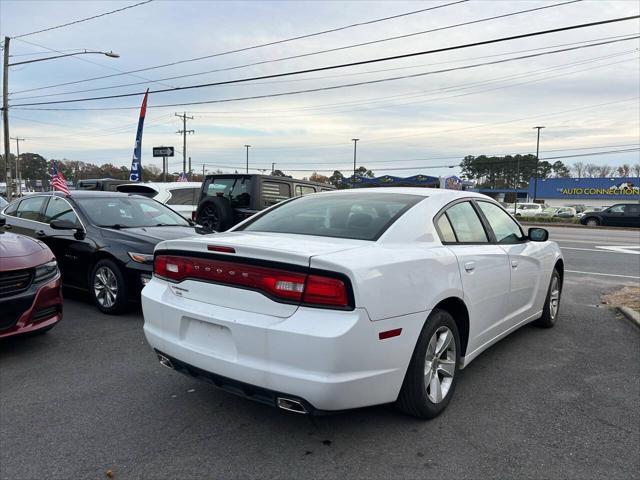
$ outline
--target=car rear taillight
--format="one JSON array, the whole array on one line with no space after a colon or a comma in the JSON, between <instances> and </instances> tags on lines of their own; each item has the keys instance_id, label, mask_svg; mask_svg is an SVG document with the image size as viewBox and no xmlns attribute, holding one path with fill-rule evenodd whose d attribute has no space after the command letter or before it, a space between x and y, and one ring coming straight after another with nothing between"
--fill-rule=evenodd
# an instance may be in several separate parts
<instances>
[{"instance_id":1,"label":"car rear taillight","mask_svg":"<svg viewBox=\"0 0 640 480\"><path fill-rule=\"evenodd\" d=\"M179 282L189 279L198 280L256 290L276 300L303 304L313 306L323 306L337 308L350 308L348 288L345 282L335 277L286 270L279 268L260 266L233 261L173 255L156 255L154 263L154 275L173 282Z\"/></svg>"}]
</instances>

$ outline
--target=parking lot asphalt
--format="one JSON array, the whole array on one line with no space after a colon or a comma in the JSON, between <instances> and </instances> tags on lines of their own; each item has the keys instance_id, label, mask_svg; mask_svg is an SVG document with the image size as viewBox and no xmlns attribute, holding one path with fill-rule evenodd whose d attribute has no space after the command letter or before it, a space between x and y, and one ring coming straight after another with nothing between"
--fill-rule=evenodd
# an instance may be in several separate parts
<instances>
[{"instance_id":1,"label":"parking lot asphalt","mask_svg":"<svg viewBox=\"0 0 640 480\"><path fill-rule=\"evenodd\" d=\"M160 366L144 339L139 307L120 317L101 315L82 293L66 292L64 321L46 335L0 342L0 479L61 478L104 478L109 469L115 478L463 478L640 478L640 330L608 308L599 305L600 292L625 284L638 284L640 254L608 252L600 246L638 245L637 235L602 230L586 244L583 230L551 227L551 239L559 241L567 260L567 272L566 278L559 324L547 331L527 325L487 351L461 373L453 401L442 416L427 422L402 415L389 406L372 407L324 417L308 417L281 411L234 396Z\"/></svg>"}]
</instances>

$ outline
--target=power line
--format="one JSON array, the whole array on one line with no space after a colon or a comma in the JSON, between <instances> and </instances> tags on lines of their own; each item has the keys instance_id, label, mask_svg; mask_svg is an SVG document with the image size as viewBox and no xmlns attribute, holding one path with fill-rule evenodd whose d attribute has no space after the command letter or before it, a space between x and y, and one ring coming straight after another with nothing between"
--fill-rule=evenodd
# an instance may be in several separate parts
<instances>
[{"instance_id":1,"label":"power line","mask_svg":"<svg viewBox=\"0 0 640 480\"><path fill-rule=\"evenodd\" d=\"M244 97L172 104L153 105L148 108L172 107L176 106L208 104L275 97L330 90L416 77L502 63L547 55L636 39L640 36L630 38L597 43L556 50L489 62L414 74L319 88ZM256 77L166 89L153 91L149 93L162 93L192 89L271 78L281 77L364 64L391 60L413 56L470 47L539 35L603 24L603 22L595 22L556 29L478 42L426 51L368 60L346 64L337 65ZM44 105L71 103L137 96L141 93L132 93L106 96L20 104L11 105L15 108ZM135 107L105 107L97 110L117 110L130 109ZM624 19L605 20L604 23L619 21ZM73 110L71 109L43 109L36 110ZM627 17L623 19L640 18L639 15L634 17ZM79 110L92 110L90 109L75 109Z\"/></svg>"},{"instance_id":2,"label":"power line","mask_svg":"<svg viewBox=\"0 0 640 480\"><path fill-rule=\"evenodd\" d=\"M624 35L604 37L576 42L564 43L535 48L474 57L451 61L438 62L408 66L373 70L316 77L262 82L255 82L251 85L260 85L321 80L333 78L356 76L400 70L404 70L445 64L458 63L465 61L507 56L512 54L525 53L553 48L566 46L588 44L594 42L616 39L623 39L630 38L632 34ZM71 94L105 90L143 84L147 82L135 82L131 83L105 87L101 87L72 91L13 98L14 101L19 101L40 98L45 98ZM314 109L316 107L303 107L301 108L272 111L274 112ZM224 113L235 113L233 112L200 112L217 114ZM178 77L163 78L155 81L166 80ZM241 86L244 84L233 84L237 86ZM21 92L13 92L14 95Z\"/></svg>"},{"instance_id":3,"label":"power line","mask_svg":"<svg viewBox=\"0 0 640 480\"><path fill-rule=\"evenodd\" d=\"M359 43L301 54L283 57L228 67L188 74L179 75L155 80L159 82L192 77L221 72L234 70L288 60L303 58L320 54L333 52L395 40L426 34L458 27L470 25L531 12L565 5L582 1L583 0L571 0L561 3L555 4L513 12L445 26L417 32L395 36ZM70 94L119 88L144 84L144 82L135 82L111 86L80 90L80 91L50 94L46 96L70 95Z\"/></svg>"},{"instance_id":4,"label":"power line","mask_svg":"<svg viewBox=\"0 0 640 480\"><path fill-rule=\"evenodd\" d=\"M49 31L73 25L95 19L116 13L149 3L154 0L146 0L139 3L131 5L114 10L106 12L100 14L59 25L39 30L18 35L12 37L10 38L16 39Z\"/></svg>"},{"instance_id":5,"label":"power line","mask_svg":"<svg viewBox=\"0 0 640 480\"><path fill-rule=\"evenodd\" d=\"M470 0L459 0L449 3L421 9L368 21L355 23L343 26L312 33L260 44L194 58L176 61L164 64L133 70L119 74L115 74L97 77L51 85L15 92L13 93L20 93L81 83L119 76L127 73L134 73L168 67L201 60L247 51L254 49L281 44L312 37L340 31L361 26L368 25L407 16L447 7L462 3L468 2Z\"/></svg>"}]
</instances>

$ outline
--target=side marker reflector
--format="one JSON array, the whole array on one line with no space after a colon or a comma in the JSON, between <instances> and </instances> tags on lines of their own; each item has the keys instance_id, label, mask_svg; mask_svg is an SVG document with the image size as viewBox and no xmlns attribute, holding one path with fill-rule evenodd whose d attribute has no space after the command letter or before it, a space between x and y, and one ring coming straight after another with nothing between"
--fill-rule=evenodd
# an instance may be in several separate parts
<instances>
[{"instance_id":1,"label":"side marker reflector","mask_svg":"<svg viewBox=\"0 0 640 480\"><path fill-rule=\"evenodd\" d=\"M399 336L402 332L402 328L399 328L395 329L382 332L379 333L379 339L382 340L390 338Z\"/></svg>"}]
</instances>

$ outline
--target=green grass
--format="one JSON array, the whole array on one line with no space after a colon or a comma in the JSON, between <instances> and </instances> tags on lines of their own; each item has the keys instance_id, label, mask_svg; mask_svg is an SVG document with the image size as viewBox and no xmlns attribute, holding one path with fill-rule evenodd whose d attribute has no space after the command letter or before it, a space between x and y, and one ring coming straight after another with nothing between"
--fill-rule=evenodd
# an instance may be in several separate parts
<instances>
[{"instance_id":1,"label":"green grass","mask_svg":"<svg viewBox=\"0 0 640 480\"><path fill-rule=\"evenodd\" d=\"M570 218L572 219L567 218L549 217L527 217L521 216L517 217L518 221L526 223L559 223L580 224L579 219L575 218Z\"/></svg>"}]
</instances>

